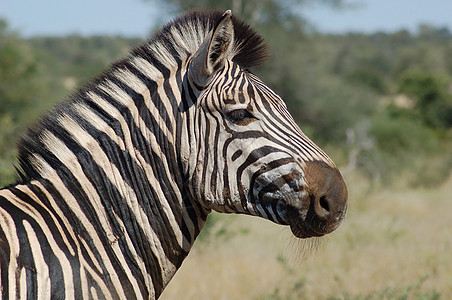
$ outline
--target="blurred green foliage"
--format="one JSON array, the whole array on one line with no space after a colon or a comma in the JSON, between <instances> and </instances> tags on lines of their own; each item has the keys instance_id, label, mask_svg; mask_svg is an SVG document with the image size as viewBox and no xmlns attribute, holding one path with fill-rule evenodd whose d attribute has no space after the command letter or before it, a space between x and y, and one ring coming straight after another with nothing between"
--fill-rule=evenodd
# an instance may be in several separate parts
<instances>
[{"instance_id":1,"label":"blurred green foliage","mask_svg":"<svg viewBox=\"0 0 452 300\"><path fill-rule=\"evenodd\" d=\"M0 110L0 116L7 114L16 119L20 116L22 108L32 104L32 96L35 92L37 86L34 77L36 74L36 64L34 58L34 54L31 48L27 46L25 42L21 40L13 33L9 33L7 29L7 23L0 19L0 97L1 101Z\"/></svg>"},{"instance_id":2,"label":"blurred green foliage","mask_svg":"<svg viewBox=\"0 0 452 300\"><path fill-rule=\"evenodd\" d=\"M307 1L206 1L169 1L173 14L198 6L208 8L232 8L266 38L272 55L269 62L253 71L284 99L299 125L315 142L325 149L345 172L360 172L377 183L405 182L414 186L440 184L449 176L452 165L452 62L452 34L446 29L422 25L416 34L404 30L392 33L359 34L355 33L336 35L316 33L298 14ZM23 129L37 116L107 67L109 63L126 55L131 47L139 42L135 39L101 36L36 37L24 39L9 29L3 20L0 24L0 185L12 183L14 176L15 141ZM344 1L321 1L326 5L342 7Z\"/></svg>"},{"instance_id":3,"label":"blurred green foliage","mask_svg":"<svg viewBox=\"0 0 452 300\"><path fill-rule=\"evenodd\" d=\"M415 115L420 118L425 125L434 128L442 128L447 129L452 128L452 96L449 89L450 83L450 77L446 75L440 76L436 74L429 73L418 70L404 73L401 78L399 86L400 92L413 97L415 101L414 107L415 109Z\"/></svg>"}]
</instances>

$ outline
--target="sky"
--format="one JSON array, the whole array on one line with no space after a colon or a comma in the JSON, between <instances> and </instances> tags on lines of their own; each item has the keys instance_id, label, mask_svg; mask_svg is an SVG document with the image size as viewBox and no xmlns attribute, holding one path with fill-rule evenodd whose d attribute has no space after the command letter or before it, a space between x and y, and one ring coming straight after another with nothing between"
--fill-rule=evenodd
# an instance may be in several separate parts
<instances>
[{"instance_id":1,"label":"sky","mask_svg":"<svg viewBox=\"0 0 452 300\"><path fill-rule=\"evenodd\" d=\"M163 12L162 8L155 5L156 1L132 0L79 0L75 1L63 0L0 0L0 18L6 19L10 28L16 31L22 36L46 35L59 36L70 34L93 35L121 35L131 37L146 37L155 25L169 20L168 16ZM402 29L415 31L419 24L425 24L452 29L452 0L344 0L356 4L353 8L342 10L333 9L320 5L312 5L305 8L302 13L319 31L329 33L362 32L369 33L377 31L393 32Z\"/></svg>"}]
</instances>

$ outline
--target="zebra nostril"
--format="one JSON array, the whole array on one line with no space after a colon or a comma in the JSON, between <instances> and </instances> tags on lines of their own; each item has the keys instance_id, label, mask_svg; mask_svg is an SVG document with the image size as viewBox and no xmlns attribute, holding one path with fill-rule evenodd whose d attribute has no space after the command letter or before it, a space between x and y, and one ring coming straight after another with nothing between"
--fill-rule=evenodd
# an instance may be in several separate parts
<instances>
[{"instance_id":1,"label":"zebra nostril","mask_svg":"<svg viewBox=\"0 0 452 300\"><path fill-rule=\"evenodd\" d=\"M306 179L308 188L310 192L310 204L313 212L318 219L322 221L320 226L327 226L332 227L337 226L344 216L346 210L348 193L343 179L338 170L327 165L320 163L311 162L307 164L306 173L307 174Z\"/></svg>"},{"instance_id":2,"label":"zebra nostril","mask_svg":"<svg viewBox=\"0 0 452 300\"><path fill-rule=\"evenodd\" d=\"M330 210L329 204L327 200L326 201L326 196L322 196L321 198L320 196L320 200L319 203L322 208L326 211L329 212Z\"/></svg>"},{"instance_id":3,"label":"zebra nostril","mask_svg":"<svg viewBox=\"0 0 452 300\"><path fill-rule=\"evenodd\" d=\"M327 200L327 196L316 197L315 195L311 195L311 206L313 209L313 211L317 217L323 220L327 219L329 217L330 213L330 205Z\"/></svg>"}]
</instances>

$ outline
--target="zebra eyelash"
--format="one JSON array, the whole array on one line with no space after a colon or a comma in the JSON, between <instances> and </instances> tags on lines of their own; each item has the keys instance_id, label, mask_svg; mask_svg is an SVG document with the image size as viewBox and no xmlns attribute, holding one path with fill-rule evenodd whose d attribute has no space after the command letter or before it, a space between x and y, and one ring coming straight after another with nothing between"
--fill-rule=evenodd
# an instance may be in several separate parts
<instances>
[{"instance_id":1,"label":"zebra eyelash","mask_svg":"<svg viewBox=\"0 0 452 300\"><path fill-rule=\"evenodd\" d=\"M245 126L257 119L248 109L236 109L226 113L226 114L229 120L230 119L235 125Z\"/></svg>"}]
</instances>

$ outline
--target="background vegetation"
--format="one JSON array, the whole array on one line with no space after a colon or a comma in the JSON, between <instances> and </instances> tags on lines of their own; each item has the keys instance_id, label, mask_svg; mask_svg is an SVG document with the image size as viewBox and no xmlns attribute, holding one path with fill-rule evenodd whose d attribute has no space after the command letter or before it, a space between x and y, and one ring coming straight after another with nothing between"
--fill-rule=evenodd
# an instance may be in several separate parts
<instances>
[{"instance_id":1,"label":"background vegetation","mask_svg":"<svg viewBox=\"0 0 452 300\"><path fill-rule=\"evenodd\" d=\"M201 294L209 298L226 298L287 299L309 298L354 299L435 299L452 297L452 273L450 229L452 225L450 207L452 154L452 34L448 29L421 25L415 33L406 31L366 34L353 33L336 35L318 33L300 17L299 11L310 0L184 1L165 1L167 10L173 14L196 7L215 8L232 8L266 38L272 54L271 61L254 71L286 101L292 114L305 132L332 156L344 174L350 190L350 210L346 222L328 244L323 244L317 254L301 265L296 265L281 252L280 244L274 245L274 237L279 235L279 227L261 220L213 214L192 254L164 296L169 299L183 295L198 299ZM0 187L15 181L14 163L16 154L15 141L32 120L101 71L111 62L126 55L131 47L140 42L136 39L106 36L31 37L26 39L9 29L6 20L0 22ZM342 9L346 4L337 0L323 0L323 4ZM294 248L308 248L315 245L294 243ZM218 274L221 284L207 281ZM200 265L205 267L193 277L192 271ZM201 262L212 261L212 268Z\"/></svg>"}]
</instances>

